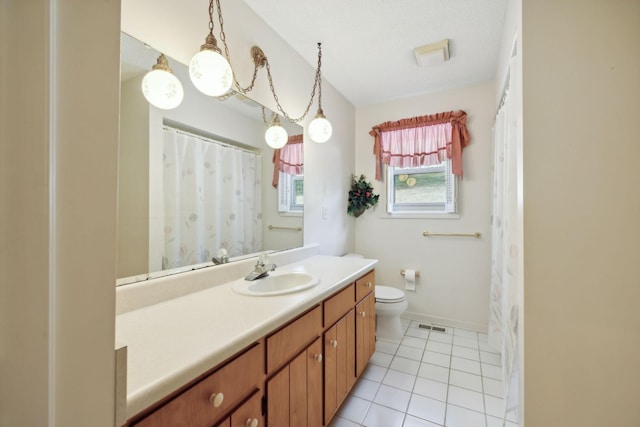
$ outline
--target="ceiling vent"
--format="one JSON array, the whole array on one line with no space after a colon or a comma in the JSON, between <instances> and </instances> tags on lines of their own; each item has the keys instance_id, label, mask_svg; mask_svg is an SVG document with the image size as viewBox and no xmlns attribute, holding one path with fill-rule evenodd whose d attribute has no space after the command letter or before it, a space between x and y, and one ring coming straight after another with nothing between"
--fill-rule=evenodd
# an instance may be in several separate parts
<instances>
[{"instance_id":1,"label":"ceiling vent","mask_svg":"<svg viewBox=\"0 0 640 427\"><path fill-rule=\"evenodd\" d=\"M449 39L444 39L444 40L434 43L421 46L414 49L414 53L416 57L417 62L420 67L424 67L442 64L450 59L449 50Z\"/></svg>"}]
</instances>

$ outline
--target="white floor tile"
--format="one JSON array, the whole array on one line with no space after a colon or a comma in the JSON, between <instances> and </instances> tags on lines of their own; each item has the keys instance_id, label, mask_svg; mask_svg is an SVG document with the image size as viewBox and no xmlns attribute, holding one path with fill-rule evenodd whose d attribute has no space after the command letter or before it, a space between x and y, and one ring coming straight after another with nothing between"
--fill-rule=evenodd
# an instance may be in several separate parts
<instances>
[{"instance_id":1,"label":"white floor tile","mask_svg":"<svg viewBox=\"0 0 640 427\"><path fill-rule=\"evenodd\" d=\"M446 403L433 399L415 394L413 394L407 412L408 414L442 425L444 421Z\"/></svg>"},{"instance_id":2,"label":"white floor tile","mask_svg":"<svg viewBox=\"0 0 640 427\"><path fill-rule=\"evenodd\" d=\"M396 356L392 361L389 367L390 369L410 374L416 376L418 372L421 362L417 360L414 360Z\"/></svg>"},{"instance_id":3,"label":"white floor tile","mask_svg":"<svg viewBox=\"0 0 640 427\"><path fill-rule=\"evenodd\" d=\"M447 389L448 387L446 383L441 382L425 378L420 377L416 379L413 391L414 394L418 394L427 397L442 401L446 401L447 395Z\"/></svg>"},{"instance_id":4,"label":"white floor tile","mask_svg":"<svg viewBox=\"0 0 640 427\"><path fill-rule=\"evenodd\" d=\"M474 374L481 375L480 362L453 356L451 359L451 368L454 369Z\"/></svg>"},{"instance_id":5,"label":"white floor tile","mask_svg":"<svg viewBox=\"0 0 640 427\"><path fill-rule=\"evenodd\" d=\"M484 393L498 398L502 397L503 393L503 386L501 381L486 377L482 378L483 385L483 389Z\"/></svg>"},{"instance_id":6,"label":"white floor tile","mask_svg":"<svg viewBox=\"0 0 640 427\"><path fill-rule=\"evenodd\" d=\"M449 383L456 386L472 390L478 392L483 392L483 388L482 377L480 376L465 372L456 370L451 370L450 374Z\"/></svg>"},{"instance_id":7,"label":"white floor tile","mask_svg":"<svg viewBox=\"0 0 640 427\"><path fill-rule=\"evenodd\" d=\"M455 336L459 336L469 338L474 340L478 338L478 333L475 331L473 331L461 328L455 328L453 334Z\"/></svg>"},{"instance_id":8,"label":"white floor tile","mask_svg":"<svg viewBox=\"0 0 640 427\"><path fill-rule=\"evenodd\" d=\"M445 426L450 427L485 427L486 425L485 417L484 413L477 412L464 408L448 404L446 410L446 422Z\"/></svg>"},{"instance_id":9,"label":"white floor tile","mask_svg":"<svg viewBox=\"0 0 640 427\"><path fill-rule=\"evenodd\" d=\"M373 402L405 413L411 396L410 392L391 387L386 385L382 385L375 396Z\"/></svg>"},{"instance_id":10,"label":"white floor tile","mask_svg":"<svg viewBox=\"0 0 640 427\"><path fill-rule=\"evenodd\" d=\"M407 391L412 391L415 382L416 376L392 370L389 370L385 376L383 380L383 384L397 388Z\"/></svg>"},{"instance_id":11,"label":"white floor tile","mask_svg":"<svg viewBox=\"0 0 640 427\"><path fill-rule=\"evenodd\" d=\"M416 360L421 360L423 355L423 350L417 348L405 346L400 345L396 353L396 356L404 357L409 359Z\"/></svg>"},{"instance_id":12,"label":"white floor tile","mask_svg":"<svg viewBox=\"0 0 640 427\"><path fill-rule=\"evenodd\" d=\"M357 382L352 390L351 395L359 397L366 400L372 401L380 387L380 383L366 379L367 378L362 378Z\"/></svg>"},{"instance_id":13,"label":"white floor tile","mask_svg":"<svg viewBox=\"0 0 640 427\"><path fill-rule=\"evenodd\" d=\"M404 416L404 412L400 412L374 403L371 406L364 420L363 424L368 427L402 427Z\"/></svg>"},{"instance_id":14,"label":"white floor tile","mask_svg":"<svg viewBox=\"0 0 640 427\"><path fill-rule=\"evenodd\" d=\"M484 401L482 393L477 392L451 385L450 384L447 399L447 403L484 413Z\"/></svg>"},{"instance_id":15,"label":"white floor tile","mask_svg":"<svg viewBox=\"0 0 640 427\"><path fill-rule=\"evenodd\" d=\"M426 350L445 354L450 355L452 351L452 347L451 344L434 341L429 340L426 345Z\"/></svg>"},{"instance_id":16,"label":"white floor tile","mask_svg":"<svg viewBox=\"0 0 640 427\"><path fill-rule=\"evenodd\" d=\"M434 380L445 383L448 383L449 375L449 369L446 367L439 366L428 363L422 363L418 373L418 377L426 378Z\"/></svg>"},{"instance_id":17,"label":"white floor tile","mask_svg":"<svg viewBox=\"0 0 640 427\"><path fill-rule=\"evenodd\" d=\"M423 362L445 367L450 367L451 359L450 355L429 351L428 350L424 352L422 360Z\"/></svg>"},{"instance_id":18,"label":"white floor tile","mask_svg":"<svg viewBox=\"0 0 640 427\"><path fill-rule=\"evenodd\" d=\"M488 415L487 416L487 427L504 427L504 423L502 419Z\"/></svg>"},{"instance_id":19,"label":"white floor tile","mask_svg":"<svg viewBox=\"0 0 640 427\"><path fill-rule=\"evenodd\" d=\"M485 395L485 399L486 413L499 418L504 416L504 411L505 409L503 399L487 395Z\"/></svg>"},{"instance_id":20,"label":"white floor tile","mask_svg":"<svg viewBox=\"0 0 640 427\"><path fill-rule=\"evenodd\" d=\"M393 355L388 354L379 352L375 351L370 359L370 363L372 363L376 365L385 367L389 367L390 364L393 358Z\"/></svg>"},{"instance_id":21,"label":"white floor tile","mask_svg":"<svg viewBox=\"0 0 640 427\"><path fill-rule=\"evenodd\" d=\"M499 350L495 349L495 348L488 344L488 342L480 341L479 342L479 346L480 350L492 353L498 354L500 353Z\"/></svg>"},{"instance_id":22,"label":"white floor tile","mask_svg":"<svg viewBox=\"0 0 640 427\"><path fill-rule=\"evenodd\" d=\"M487 377L498 380L502 380L502 367L484 363L482 363L482 373L483 377Z\"/></svg>"},{"instance_id":23,"label":"white floor tile","mask_svg":"<svg viewBox=\"0 0 640 427\"><path fill-rule=\"evenodd\" d=\"M405 421L404 422L403 427L440 427L440 425L439 424L435 424L425 420L415 417L411 415L406 415Z\"/></svg>"},{"instance_id":24,"label":"white floor tile","mask_svg":"<svg viewBox=\"0 0 640 427\"><path fill-rule=\"evenodd\" d=\"M402 340L401 344L404 345L417 348L424 349L426 344L427 340L419 338L411 337L406 337Z\"/></svg>"},{"instance_id":25,"label":"white floor tile","mask_svg":"<svg viewBox=\"0 0 640 427\"><path fill-rule=\"evenodd\" d=\"M398 344L387 341L382 340L378 340L375 345L375 351L384 353L394 355L396 351L398 348Z\"/></svg>"},{"instance_id":26,"label":"white floor tile","mask_svg":"<svg viewBox=\"0 0 640 427\"><path fill-rule=\"evenodd\" d=\"M452 355L455 356L473 360L480 361L480 354L478 349L473 349L456 345L452 346Z\"/></svg>"},{"instance_id":27,"label":"white floor tile","mask_svg":"<svg viewBox=\"0 0 640 427\"><path fill-rule=\"evenodd\" d=\"M492 365L501 366L502 364L500 355L496 353L492 353L480 350L480 358L483 363L494 364Z\"/></svg>"},{"instance_id":28,"label":"white floor tile","mask_svg":"<svg viewBox=\"0 0 640 427\"><path fill-rule=\"evenodd\" d=\"M488 345L488 335L462 328L447 327L445 333L416 328L420 322L401 319L404 330L404 337L400 343L378 340L373 357L332 423L330 427L491 427L517 427L517 415L510 413L504 426L502 419L503 404L502 395L502 373L500 353Z\"/></svg>"},{"instance_id":29,"label":"white floor tile","mask_svg":"<svg viewBox=\"0 0 640 427\"><path fill-rule=\"evenodd\" d=\"M362 424L356 423L347 419L336 416L332 421L329 426L330 427L360 427L361 425Z\"/></svg>"},{"instance_id":30,"label":"white floor tile","mask_svg":"<svg viewBox=\"0 0 640 427\"><path fill-rule=\"evenodd\" d=\"M429 336L429 330L409 327L404 335L423 339L427 339Z\"/></svg>"},{"instance_id":31,"label":"white floor tile","mask_svg":"<svg viewBox=\"0 0 640 427\"><path fill-rule=\"evenodd\" d=\"M454 334L453 340L453 344L456 345L475 349L479 349L479 344L477 338L471 339L466 337L456 336Z\"/></svg>"},{"instance_id":32,"label":"white floor tile","mask_svg":"<svg viewBox=\"0 0 640 427\"><path fill-rule=\"evenodd\" d=\"M367 366L363 372L362 377L370 380L378 382L382 382L383 379L387 371L387 368L376 365L371 362Z\"/></svg>"},{"instance_id":33,"label":"white floor tile","mask_svg":"<svg viewBox=\"0 0 640 427\"><path fill-rule=\"evenodd\" d=\"M453 341L453 335L451 334L442 333L433 331L429 336L429 341L434 341L451 344Z\"/></svg>"},{"instance_id":34,"label":"white floor tile","mask_svg":"<svg viewBox=\"0 0 640 427\"><path fill-rule=\"evenodd\" d=\"M351 396L346 399L338 413L338 416L360 424L364 418L365 415L369 407L371 402L354 396Z\"/></svg>"}]
</instances>

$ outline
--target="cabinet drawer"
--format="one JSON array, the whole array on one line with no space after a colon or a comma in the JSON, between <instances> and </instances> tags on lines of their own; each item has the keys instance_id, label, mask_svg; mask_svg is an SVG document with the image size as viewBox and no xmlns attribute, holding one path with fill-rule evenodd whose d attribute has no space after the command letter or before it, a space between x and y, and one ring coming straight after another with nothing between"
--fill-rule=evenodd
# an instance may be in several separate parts
<instances>
[{"instance_id":1,"label":"cabinet drawer","mask_svg":"<svg viewBox=\"0 0 640 427\"><path fill-rule=\"evenodd\" d=\"M375 289L375 269L363 276L355 282L356 292L356 301L360 302L359 301Z\"/></svg>"},{"instance_id":2,"label":"cabinet drawer","mask_svg":"<svg viewBox=\"0 0 640 427\"><path fill-rule=\"evenodd\" d=\"M204 379L134 425L138 427L157 427L185 425L196 427L212 425L259 386L262 379L263 355L263 346L259 343L234 359Z\"/></svg>"},{"instance_id":3,"label":"cabinet drawer","mask_svg":"<svg viewBox=\"0 0 640 427\"><path fill-rule=\"evenodd\" d=\"M323 307L324 309L324 328L328 327L332 325L346 314L354 306L354 285L352 284L336 294L324 301Z\"/></svg>"},{"instance_id":4,"label":"cabinet drawer","mask_svg":"<svg viewBox=\"0 0 640 427\"><path fill-rule=\"evenodd\" d=\"M270 374L288 362L307 345L319 336L322 329L321 310L318 306L300 317L270 336L266 338L267 352L267 374Z\"/></svg>"}]
</instances>

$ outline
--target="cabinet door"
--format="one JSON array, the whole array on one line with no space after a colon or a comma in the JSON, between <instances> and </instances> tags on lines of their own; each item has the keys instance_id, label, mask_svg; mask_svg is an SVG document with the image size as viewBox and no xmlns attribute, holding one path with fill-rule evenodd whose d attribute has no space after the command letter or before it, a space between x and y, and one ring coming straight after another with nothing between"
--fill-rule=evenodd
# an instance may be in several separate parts
<instances>
[{"instance_id":1,"label":"cabinet door","mask_svg":"<svg viewBox=\"0 0 640 427\"><path fill-rule=\"evenodd\" d=\"M325 360L325 424L328 424L330 420L352 387L355 381L355 349L354 342L355 338L354 317L354 311L352 308L347 314L338 321L335 325L325 332L324 338Z\"/></svg>"},{"instance_id":2,"label":"cabinet door","mask_svg":"<svg viewBox=\"0 0 640 427\"><path fill-rule=\"evenodd\" d=\"M356 305L356 376L360 376L372 355L375 350L375 301L374 294L371 293Z\"/></svg>"},{"instance_id":3,"label":"cabinet door","mask_svg":"<svg viewBox=\"0 0 640 427\"><path fill-rule=\"evenodd\" d=\"M267 418L268 426L274 427L299 426L322 427L322 346L319 337L301 353L268 381L267 386Z\"/></svg>"},{"instance_id":4,"label":"cabinet door","mask_svg":"<svg viewBox=\"0 0 640 427\"><path fill-rule=\"evenodd\" d=\"M264 419L262 415L262 393L258 391L252 395L252 397L234 411L230 418L230 427L264 427Z\"/></svg>"}]
</instances>

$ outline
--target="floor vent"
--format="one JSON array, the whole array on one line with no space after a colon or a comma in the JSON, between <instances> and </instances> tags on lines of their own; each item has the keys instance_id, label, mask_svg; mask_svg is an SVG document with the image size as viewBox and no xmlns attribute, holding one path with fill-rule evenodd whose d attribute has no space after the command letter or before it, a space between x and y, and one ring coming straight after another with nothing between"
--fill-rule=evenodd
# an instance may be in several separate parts
<instances>
[{"instance_id":1,"label":"floor vent","mask_svg":"<svg viewBox=\"0 0 640 427\"><path fill-rule=\"evenodd\" d=\"M420 324L419 323L418 328L432 330L437 332L441 332L446 333L446 329L443 327L435 326Z\"/></svg>"}]
</instances>

